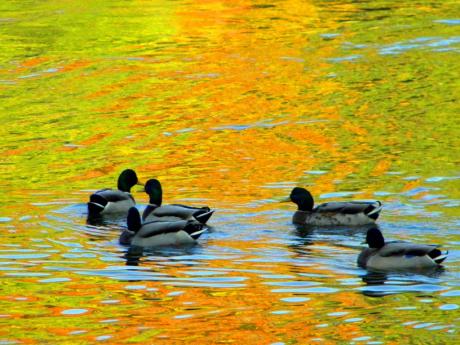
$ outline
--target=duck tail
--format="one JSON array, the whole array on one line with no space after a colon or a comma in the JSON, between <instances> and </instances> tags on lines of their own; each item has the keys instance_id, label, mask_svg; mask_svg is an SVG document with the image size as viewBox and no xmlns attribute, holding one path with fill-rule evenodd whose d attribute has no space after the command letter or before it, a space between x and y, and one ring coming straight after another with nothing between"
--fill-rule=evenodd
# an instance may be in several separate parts
<instances>
[{"instance_id":1,"label":"duck tail","mask_svg":"<svg viewBox=\"0 0 460 345\"><path fill-rule=\"evenodd\" d=\"M383 206L381 202L379 201L375 201L377 202L373 204L368 207L366 214L369 217L375 220L377 219L381 210Z\"/></svg>"},{"instance_id":2,"label":"duck tail","mask_svg":"<svg viewBox=\"0 0 460 345\"><path fill-rule=\"evenodd\" d=\"M191 237L195 240L196 240L200 237L202 233L206 231L206 229L203 229L196 231L190 234Z\"/></svg>"},{"instance_id":3,"label":"duck tail","mask_svg":"<svg viewBox=\"0 0 460 345\"><path fill-rule=\"evenodd\" d=\"M434 249L428 254L433 261L437 264L439 265L440 264L446 259L448 255L448 251L447 250L444 254L438 249Z\"/></svg>"},{"instance_id":4,"label":"duck tail","mask_svg":"<svg viewBox=\"0 0 460 345\"><path fill-rule=\"evenodd\" d=\"M89 214L99 214L103 211L107 204L108 203L106 199L101 196L97 194L93 194L90 196L90 200L87 204L88 206L88 210Z\"/></svg>"},{"instance_id":5,"label":"duck tail","mask_svg":"<svg viewBox=\"0 0 460 345\"><path fill-rule=\"evenodd\" d=\"M209 208L203 210L201 210L194 213L193 215L196 220L201 223L204 224L208 221L214 212L214 210L209 210Z\"/></svg>"},{"instance_id":6,"label":"duck tail","mask_svg":"<svg viewBox=\"0 0 460 345\"><path fill-rule=\"evenodd\" d=\"M191 237L195 240L197 240L206 229L203 226L203 224L195 222L196 221L188 221L184 229L189 235Z\"/></svg>"}]
</instances>

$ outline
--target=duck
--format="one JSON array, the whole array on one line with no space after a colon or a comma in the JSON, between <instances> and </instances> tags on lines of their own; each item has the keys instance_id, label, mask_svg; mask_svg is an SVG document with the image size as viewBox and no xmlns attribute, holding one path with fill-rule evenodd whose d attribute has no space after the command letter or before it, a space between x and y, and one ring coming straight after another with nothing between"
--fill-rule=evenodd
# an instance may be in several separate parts
<instances>
[{"instance_id":1,"label":"duck","mask_svg":"<svg viewBox=\"0 0 460 345\"><path fill-rule=\"evenodd\" d=\"M385 242L382 232L377 228L373 227L367 231L365 243L367 243L370 248L364 248L357 258L357 263L360 267L373 270L395 270L433 268L439 266L447 258L448 252L442 253L438 245L429 245L398 241Z\"/></svg>"},{"instance_id":2,"label":"duck","mask_svg":"<svg viewBox=\"0 0 460 345\"><path fill-rule=\"evenodd\" d=\"M360 201L330 202L324 203L314 207L314 201L310 192L304 188L299 187L295 187L291 192L289 197L281 202L293 202L298 206L298 210L294 214L292 220L294 224L304 225L325 226L360 226L375 223L379 215L383 204L379 201Z\"/></svg>"},{"instance_id":3,"label":"duck","mask_svg":"<svg viewBox=\"0 0 460 345\"><path fill-rule=\"evenodd\" d=\"M99 190L91 195L87 204L88 208L88 215L93 216L99 216L109 214L127 213L129 209L136 204L134 198L130 192L132 187L136 185L144 186L138 179L136 172L131 169L126 169L121 172L118 179L117 189L112 189L108 188Z\"/></svg>"},{"instance_id":4,"label":"duck","mask_svg":"<svg viewBox=\"0 0 460 345\"><path fill-rule=\"evenodd\" d=\"M215 211L206 206L202 207L195 207L177 204L166 205L162 205L162 187L160 182L156 179L149 179L145 185L145 191L149 196L149 203L143 212L142 219L144 221L168 221L189 220L194 219L205 225L207 222L214 212Z\"/></svg>"},{"instance_id":5,"label":"duck","mask_svg":"<svg viewBox=\"0 0 460 345\"><path fill-rule=\"evenodd\" d=\"M119 243L123 245L129 245L137 247L179 246L196 244L197 240L206 229L201 223L193 219L188 220L164 221L158 222L158 221L142 223L140 213L136 207L131 207L128 212L127 221L127 229L120 234Z\"/></svg>"}]
</instances>

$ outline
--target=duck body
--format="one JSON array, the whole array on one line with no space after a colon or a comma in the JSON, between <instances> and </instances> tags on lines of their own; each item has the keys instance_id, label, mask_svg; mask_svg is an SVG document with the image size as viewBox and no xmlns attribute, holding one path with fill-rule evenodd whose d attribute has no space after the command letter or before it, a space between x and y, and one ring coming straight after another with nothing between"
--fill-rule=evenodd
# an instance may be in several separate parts
<instances>
[{"instance_id":1,"label":"duck body","mask_svg":"<svg viewBox=\"0 0 460 345\"><path fill-rule=\"evenodd\" d=\"M318 226L357 226L375 223L383 206L380 201L362 201L332 202L324 203L314 207L314 200L310 193L305 188L295 187L286 201L291 201L298 205L298 209L294 214L292 220L294 224L304 224Z\"/></svg>"},{"instance_id":2,"label":"duck body","mask_svg":"<svg viewBox=\"0 0 460 345\"><path fill-rule=\"evenodd\" d=\"M145 209L142 216L143 221L152 222L163 221L196 220L204 225L215 212L208 207L195 207L177 204L167 205L162 205L162 188L160 182L154 178L146 182L145 189L150 198L150 203Z\"/></svg>"},{"instance_id":3,"label":"duck body","mask_svg":"<svg viewBox=\"0 0 460 345\"><path fill-rule=\"evenodd\" d=\"M191 207L189 206L176 204L160 206L149 204L143 213L142 217L144 221L167 221L188 220L195 219L204 225L212 215L214 211L207 207Z\"/></svg>"},{"instance_id":4,"label":"duck body","mask_svg":"<svg viewBox=\"0 0 460 345\"><path fill-rule=\"evenodd\" d=\"M139 212L134 206L129 210L127 220L128 228L120 236L120 244L131 244L132 246L147 247L170 246L176 246L196 244L197 240L205 230L202 224L195 220L164 221L158 222L147 222L142 224Z\"/></svg>"},{"instance_id":5,"label":"duck body","mask_svg":"<svg viewBox=\"0 0 460 345\"><path fill-rule=\"evenodd\" d=\"M378 201L373 202L359 201L354 201L350 202L332 202L319 205L310 211L303 211L299 210L295 212L292 219L294 224L305 224L317 226L359 226L374 223L378 217L382 204Z\"/></svg>"},{"instance_id":6,"label":"duck body","mask_svg":"<svg viewBox=\"0 0 460 345\"><path fill-rule=\"evenodd\" d=\"M112 214L127 213L129 209L135 205L135 201L130 192L131 188L137 184L143 185L138 180L136 173L132 169L127 169L121 173L118 179L118 189L102 189L92 194L88 203L87 202L89 216L98 216Z\"/></svg>"},{"instance_id":7,"label":"duck body","mask_svg":"<svg viewBox=\"0 0 460 345\"><path fill-rule=\"evenodd\" d=\"M103 214L126 213L131 207L135 206L135 201L133 197L130 193L119 190L108 189L104 189L96 192L90 196L90 200L88 203L88 210L90 214L98 214L103 215Z\"/></svg>"},{"instance_id":8,"label":"duck body","mask_svg":"<svg viewBox=\"0 0 460 345\"><path fill-rule=\"evenodd\" d=\"M447 253L442 253L438 245L413 244L415 243L397 241L385 243L382 233L376 227L368 230L366 237L366 242L370 247L362 250L358 257L357 262L360 267L376 270L404 270L430 268L439 266L447 257Z\"/></svg>"}]
</instances>

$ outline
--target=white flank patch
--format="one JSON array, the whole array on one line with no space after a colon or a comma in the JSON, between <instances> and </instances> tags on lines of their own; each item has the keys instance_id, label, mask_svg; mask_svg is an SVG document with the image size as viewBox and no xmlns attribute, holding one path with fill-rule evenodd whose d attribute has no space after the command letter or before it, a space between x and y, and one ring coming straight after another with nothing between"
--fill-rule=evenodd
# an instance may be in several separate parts
<instances>
[{"instance_id":1,"label":"white flank patch","mask_svg":"<svg viewBox=\"0 0 460 345\"><path fill-rule=\"evenodd\" d=\"M108 202L101 214L116 213L123 213L128 212L129 208L130 208L136 205L135 204L132 199L128 199L128 200L119 201L115 202Z\"/></svg>"}]
</instances>

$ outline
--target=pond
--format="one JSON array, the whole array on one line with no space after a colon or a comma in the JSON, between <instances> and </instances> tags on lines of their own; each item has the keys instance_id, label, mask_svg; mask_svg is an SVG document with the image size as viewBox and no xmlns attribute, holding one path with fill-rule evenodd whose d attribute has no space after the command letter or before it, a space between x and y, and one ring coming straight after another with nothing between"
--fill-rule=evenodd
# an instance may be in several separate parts
<instances>
[{"instance_id":1,"label":"pond","mask_svg":"<svg viewBox=\"0 0 460 345\"><path fill-rule=\"evenodd\" d=\"M460 295L460 127L458 108L460 10L454 2L406 1L138 1L6 1L0 3L0 119L2 192L0 196L0 344L45 343L93 344L98 342L118 344L222 343L281 344L449 344L458 339ZM135 169L142 181L155 177L162 182L165 202L212 206L216 211L195 247L149 249L133 262L126 258L129 248L118 243L118 236L127 223L122 217L97 227L86 223L86 203L91 192L104 187L115 187L118 174L125 168ZM450 253L442 268L429 271L374 274L355 265L367 228L297 228L290 222L296 205L281 203L295 185L309 188L318 203L334 200L380 200L384 206L378 224L387 239L439 244ZM149 201L146 194L137 187L132 191L141 211Z\"/></svg>"}]
</instances>

